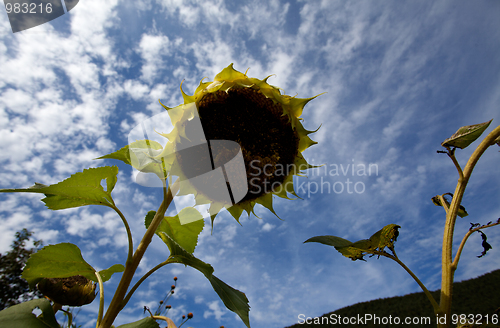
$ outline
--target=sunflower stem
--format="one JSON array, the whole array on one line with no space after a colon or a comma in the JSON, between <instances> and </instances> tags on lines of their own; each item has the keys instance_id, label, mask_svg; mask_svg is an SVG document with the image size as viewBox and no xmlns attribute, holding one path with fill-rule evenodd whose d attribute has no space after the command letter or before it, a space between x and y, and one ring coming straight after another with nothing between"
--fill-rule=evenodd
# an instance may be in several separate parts
<instances>
[{"instance_id":1,"label":"sunflower stem","mask_svg":"<svg viewBox=\"0 0 500 328\"><path fill-rule=\"evenodd\" d=\"M500 124L484 138L470 157L461 175L459 169L459 176L456 188L449 208L446 212L446 222L443 236L442 259L442 276L440 302L440 311L439 316L446 318L443 324L438 324L439 328L449 327L449 321L451 317L451 305L454 274L458 264L458 257L454 262L452 256L453 237L455 224L458 212L466 187L475 165L487 148L495 144L495 139L500 136ZM458 163L454 159L454 163L457 167ZM450 156L453 160L454 156Z\"/></svg>"},{"instance_id":2,"label":"sunflower stem","mask_svg":"<svg viewBox=\"0 0 500 328\"><path fill-rule=\"evenodd\" d=\"M415 274L398 258L394 249L391 249L394 255L391 255L385 252L373 252L373 254L386 257L393 260L399 264L406 272L410 274L410 275L421 288L428 299L432 305L435 313L438 313L439 309L440 309L438 304L430 292Z\"/></svg>"},{"instance_id":3,"label":"sunflower stem","mask_svg":"<svg viewBox=\"0 0 500 328\"><path fill-rule=\"evenodd\" d=\"M167 209L172 201L174 196L177 192L177 182L171 187L173 188L168 187L168 192L164 181L164 186L163 190L164 198L150 225L145 233L132 258L132 261L127 263L123 274L112 300L106 313L98 328L110 328L116 317L126 304L125 298L128 288L141 260L151 241L153 236L161 222ZM172 193L172 189L176 190Z\"/></svg>"}]
</instances>

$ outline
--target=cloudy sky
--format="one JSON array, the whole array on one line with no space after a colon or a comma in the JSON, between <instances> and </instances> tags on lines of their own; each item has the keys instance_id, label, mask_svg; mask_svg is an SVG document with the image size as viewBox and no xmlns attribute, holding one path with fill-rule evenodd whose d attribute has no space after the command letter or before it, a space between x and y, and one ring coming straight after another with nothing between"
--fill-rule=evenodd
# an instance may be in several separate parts
<instances>
[{"instance_id":1,"label":"cloudy sky","mask_svg":"<svg viewBox=\"0 0 500 328\"><path fill-rule=\"evenodd\" d=\"M458 175L448 156L436 153L441 143L460 127L494 119L487 133L500 123L500 1L386 1L382 2L330 1L240 1L207 0L203 1L151 0L121 1L82 0L73 10L51 22L13 35L5 10L0 15L0 188L28 187L38 182L51 185L89 166L119 165L120 173L113 197L131 224L136 245L145 231L143 221L146 212L157 209L161 201L161 189L141 187L133 181L131 168L114 160L92 160L127 145L130 130L142 121L163 111L157 100L172 108L183 101L178 84L190 95L203 77L212 77L232 62L235 68L259 79L275 73L268 83L281 87L286 94L308 97L327 92L306 105L303 115L306 130L321 129L311 137L320 143L303 152L309 163L326 165L297 180L299 200L275 200L275 209L281 220L262 207L256 207L257 217L242 218L240 226L227 212L219 215L212 235L207 221L194 255L213 265L217 277L247 294L251 306L250 321L253 328L283 327L297 322L299 314L314 317L354 303L420 291L418 286L402 268L384 258L352 262L327 246L302 242L315 235L335 235L354 241L366 238L390 222L402 226L396 248L399 256L431 290L440 288L440 261L444 211L431 203L432 196L454 191ZM125 261L128 241L119 217L110 210L94 206L54 212L46 209L37 194L0 194L0 253L8 250L15 232L27 227L46 244L76 242L87 261L99 270ZM180 277L169 315L178 323L181 314L193 311L192 327L244 327L240 319L226 309L201 272L180 265L167 265L145 282L116 321L117 325L141 319L144 304L153 308L169 289L174 276ZM455 240L458 244L472 222L485 223L500 217L500 172L498 147L488 150L476 167L463 201L470 216L458 220ZM473 235L465 247L455 280L465 280L500 268L500 227L485 231L493 248L484 258L476 258L482 251L480 234ZM142 275L169 255L164 243L155 239L138 271ZM98 305L96 301L81 310L76 321L84 327L94 327ZM456 154L463 166L478 143ZM118 274L106 284L107 303L119 279ZM350 168L371 165L378 169L360 176Z\"/></svg>"}]
</instances>

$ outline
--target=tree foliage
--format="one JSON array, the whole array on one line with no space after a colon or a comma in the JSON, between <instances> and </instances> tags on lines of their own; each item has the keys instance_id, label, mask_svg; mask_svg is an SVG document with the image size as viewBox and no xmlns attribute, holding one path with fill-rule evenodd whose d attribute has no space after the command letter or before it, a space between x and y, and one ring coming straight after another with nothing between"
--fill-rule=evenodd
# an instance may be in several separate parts
<instances>
[{"instance_id":1,"label":"tree foliage","mask_svg":"<svg viewBox=\"0 0 500 328\"><path fill-rule=\"evenodd\" d=\"M36 289L30 288L27 281L21 278L22 271L30 255L36 252L38 247L42 245L42 240L35 240L33 243L36 248L26 248L26 244L29 239L34 234L26 229L23 229L15 234L15 239L11 246L11 250L4 254L0 254L0 310L8 307L43 295Z\"/></svg>"}]
</instances>

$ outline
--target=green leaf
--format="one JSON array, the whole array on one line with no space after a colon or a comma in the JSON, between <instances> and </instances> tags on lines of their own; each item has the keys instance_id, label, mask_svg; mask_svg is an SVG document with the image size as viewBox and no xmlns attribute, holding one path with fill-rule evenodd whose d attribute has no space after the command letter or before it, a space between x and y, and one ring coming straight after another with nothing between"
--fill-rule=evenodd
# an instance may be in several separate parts
<instances>
[{"instance_id":1,"label":"green leaf","mask_svg":"<svg viewBox=\"0 0 500 328\"><path fill-rule=\"evenodd\" d=\"M353 244L353 243L345 239L339 237L333 236L317 236L309 239L304 242L304 243L313 242L321 243L327 245L336 247L340 247L340 248L349 246Z\"/></svg>"},{"instance_id":2,"label":"green leaf","mask_svg":"<svg viewBox=\"0 0 500 328\"><path fill-rule=\"evenodd\" d=\"M22 278L27 280L30 286L34 286L39 281L44 278L64 278L77 275L81 275L93 281L97 281L94 268L87 263L83 258L80 250L76 245L69 243L61 243L59 244L46 246L37 252L31 255L22 273ZM106 276L109 273L105 272Z\"/></svg>"},{"instance_id":3,"label":"green leaf","mask_svg":"<svg viewBox=\"0 0 500 328\"><path fill-rule=\"evenodd\" d=\"M130 145L126 145L126 146L122 148L115 152L96 158L97 159L115 159L123 161L126 164L131 165L129 146Z\"/></svg>"},{"instance_id":4,"label":"green leaf","mask_svg":"<svg viewBox=\"0 0 500 328\"><path fill-rule=\"evenodd\" d=\"M126 269L125 268L122 264L116 264L107 269L99 271L99 273L103 282L105 282L109 280L113 274L118 272L122 272Z\"/></svg>"},{"instance_id":5,"label":"green leaf","mask_svg":"<svg viewBox=\"0 0 500 328\"><path fill-rule=\"evenodd\" d=\"M41 299L36 299L12 306L0 311L0 326L3 328L17 328L21 327L26 328L61 328L57 322L51 305L49 300L43 298ZM42 312L41 316L36 316L32 313L35 308L39 308Z\"/></svg>"},{"instance_id":6,"label":"green leaf","mask_svg":"<svg viewBox=\"0 0 500 328\"><path fill-rule=\"evenodd\" d=\"M356 247L351 247L355 244L343 238L334 236L330 236L319 236L313 237L305 241L304 243L310 242L314 242L321 243L327 245L332 246L343 255L354 260L358 259L363 260L363 256L364 256L363 252ZM359 241L358 243L358 244L363 241Z\"/></svg>"},{"instance_id":7,"label":"green leaf","mask_svg":"<svg viewBox=\"0 0 500 328\"><path fill-rule=\"evenodd\" d=\"M228 309L234 312L240 317L247 327L250 327L249 320L249 309L248 300L244 293L229 286L213 275L214 268L211 265L200 260L193 255L199 233L203 230L204 222L202 219L181 226L178 216L172 217L165 217L155 233L166 243L170 251L170 255L166 263L179 263L190 266L204 274L211 284L214 289ZM145 223L147 229L155 216L155 211L151 211L146 214ZM196 215L188 209L184 214L189 215ZM183 211L190 208L184 208L179 214L183 214ZM197 210L191 209L195 211L201 216ZM184 248L185 245L188 249Z\"/></svg>"},{"instance_id":8,"label":"green leaf","mask_svg":"<svg viewBox=\"0 0 500 328\"><path fill-rule=\"evenodd\" d=\"M167 176L166 172L169 171L171 164L170 160L165 161L165 158L158 157L164 150L161 144L155 141L146 139L142 140L138 140L128 145L113 153L99 157L98 159L115 159L120 160L129 165L142 172L149 173L154 173L162 179ZM176 154L172 154L166 157L172 158Z\"/></svg>"},{"instance_id":9,"label":"green leaf","mask_svg":"<svg viewBox=\"0 0 500 328\"><path fill-rule=\"evenodd\" d=\"M367 254L378 254L384 251L385 247L393 248L399 233L398 230L401 226L394 224L389 224L374 234L368 239L364 239L353 243L348 240L334 236L319 236L313 237L305 241L304 243L311 242L316 242L332 246L343 255L354 260L364 260L363 257Z\"/></svg>"},{"instance_id":10,"label":"green leaf","mask_svg":"<svg viewBox=\"0 0 500 328\"><path fill-rule=\"evenodd\" d=\"M204 221L200 212L190 206L182 210L179 214L174 217L165 217L160 224L156 232L163 232L170 236L174 240L185 250L190 253L193 253L197 244L199 234L200 234L204 227ZM185 215L195 217L195 220L189 223L182 225L178 216L183 216Z\"/></svg>"},{"instance_id":11,"label":"green leaf","mask_svg":"<svg viewBox=\"0 0 500 328\"><path fill-rule=\"evenodd\" d=\"M187 266L191 266L204 274L207 278L211 277L214 270L211 265L200 260L180 246L178 243L167 234L163 232L158 232L158 234L162 240L166 243L171 253L167 261L169 263L181 263Z\"/></svg>"},{"instance_id":12,"label":"green leaf","mask_svg":"<svg viewBox=\"0 0 500 328\"><path fill-rule=\"evenodd\" d=\"M152 318L151 317L147 317L138 321L118 326L117 328L158 328L160 327L158 323Z\"/></svg>"},{"instance_id":13,"label":"green leaf","mask_svg":"<svg viewBox=\"0 0 500 328\"><path fill-rule=\"evenodd\" d=\"M145 225L146 229L148 229L156 213L156 211L149 211L146 216L145 219Z\"/></svg>"},{"instance_id":14,"label":"green leaf","mask_svg":"<svg viewBox=\"0 0 500 328\"><path fill-rule=\"evenodd\" d=\"M228 309L236 313L240 317L247 327L250 327L249 320L249 309L248 300L245 295L245 294L229 286L213 275L213 268L211 265L200 260L184 249L171 237L167 233L159 231L158 234L170 249L171 253L167 262L170 263L181 263L187 266L190 266L196 269L205 275L212 285L214 289Z\"/></svg>"},{"instance_id":15,"label":"green leaf","mask_svg":"<svg viewBox=\"0 0 500 328\"><path fill-rule=\"evenodd\" d=\"M237 290L226 284L218 278L216 276L212 275L209 280L213 288L219 296L222 301L227 308L235 313L240 317L247 327L250 327L249 318L249 313L250 307L248 304L249 302L245 294L238 290Z\"/></svg>"},{"instance_id":16,"label":"green leaf","mask_svg":"<svg viewBox=\"0 0 500 328\"><path fill-rule=\"evenodd\" d=\"M115 205L111 195L111 193L117 181L118 168L114 166L112 167L106 167L90 168L72 175L70 178L56 184L48 186L38 183L29 188L23 189L2 189L0 192L19 192L42 193L47 197L42 200L48 208L53 210L57 210L88 205L102 205L111 207ZM107 191L101 185L101 181L106 180Z\"/></svg>"},{"instance_id":17,"label":"green leaf","mask_svg":"<svg viewBox=\"0 0 500 328\"><path fill-rule=\"evenodd\" d=\"M374 244L379 251L383 251L385 247L393 248L394 243L399 235L399 230L400 226L395 224L390 224L385 226L379 231L373 235L370 239ZM374 236L376 236L376 243L375 241Z\"/></svg>"},{"instance_id":18,"label":"green leaf","mask_svg":"<svg viewBox=\"0 0 500 328\"><path fill-rule=\"evenodd\" d=\"M466 126L459 128L456 133L449 138L444 141L441 145L444 147L454 147L462 149L466 148L468 146L478 138L486 129L489 125L493 119L490 121L478 124Z\"/></svg>"}]
</instances>

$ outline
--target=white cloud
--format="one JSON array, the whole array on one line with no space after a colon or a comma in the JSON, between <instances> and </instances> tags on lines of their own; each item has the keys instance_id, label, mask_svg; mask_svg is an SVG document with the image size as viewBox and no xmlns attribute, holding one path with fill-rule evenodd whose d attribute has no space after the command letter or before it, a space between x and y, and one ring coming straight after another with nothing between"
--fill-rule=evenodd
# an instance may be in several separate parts
<instances>
[{"instance_id":1,"label":"white cloud","mask_svg":"<svg viewBox=\"0 0 500 328\"><path fill-rule=\"evenodd\" d=\"M161 69L163 65L163 61L162 56L168 55L170 46L170 41L168 37L164 35L155 35L143 34L139 44L139 48L138 50L145 63L143 64L141 70L142 74L141 78L150 83L151 83L156 79L157 71Z\"/></svg>"},{"instance_id":2,"label":"white cloud","mask_svg":"<svg viewBox=\"0 0 500 328\"><path fill-rule=\"evenodd\" d=\"M221 301L214 301L209 303L208 304L209 310L206 310L203 315L204 318L208 318L212 316L213 316L219 321L222 319L223 315L227 313L227 310L222 310L220 306Z\"/></svg>"},{"instance_id":3,"label":"white cloud","mask_svg":"<svg viewBox=\"0 0 500 328\"><path fill-rule=\"evenodd\" d=\"M265 223L262 227L262 231L267 232L268 232L275 228L275 226L271 224L267 223Z\"/></svg>"}]
</instances>

